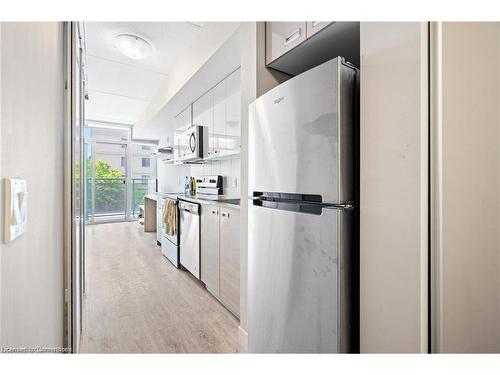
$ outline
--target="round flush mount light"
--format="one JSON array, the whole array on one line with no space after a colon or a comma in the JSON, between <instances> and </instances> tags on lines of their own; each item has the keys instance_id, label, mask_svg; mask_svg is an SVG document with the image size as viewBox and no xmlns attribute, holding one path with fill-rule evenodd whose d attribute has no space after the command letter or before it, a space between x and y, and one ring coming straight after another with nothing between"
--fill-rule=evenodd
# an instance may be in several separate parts
<instances>
[{"instance_id":1,"label":"round flush mount light","mask_svg":"<svg viewBox=\"0 0 500 375\"><path fill-rule=\"evenodd\" d=\"M115 41L114 46L124 55L132 59L143 59L151 55L153 51L153 48L150 42L139 36L132 34L120 34L115 37Z\"/></svg>"}]
</instances>

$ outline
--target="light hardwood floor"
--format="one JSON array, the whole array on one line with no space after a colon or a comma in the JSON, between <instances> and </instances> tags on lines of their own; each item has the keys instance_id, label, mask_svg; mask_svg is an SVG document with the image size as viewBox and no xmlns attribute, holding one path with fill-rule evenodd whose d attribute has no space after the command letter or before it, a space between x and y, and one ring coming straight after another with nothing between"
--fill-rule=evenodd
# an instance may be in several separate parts
<instances>
[{"instance_id":1,"label":"light hardwood floor","mask_svg":"<svg viewBox=\"0 0 500 375\"><path fill-rule=\"evenodd\" d=\"M84 301L83 330L80 352L89 353L229 353L238 351L238 321L218 302L187 272L176 269L162 255L156 243L156 233L145 233L137 222L87 225L86 247L87 251L87 289Z\"/></svg>"}]
</instances>

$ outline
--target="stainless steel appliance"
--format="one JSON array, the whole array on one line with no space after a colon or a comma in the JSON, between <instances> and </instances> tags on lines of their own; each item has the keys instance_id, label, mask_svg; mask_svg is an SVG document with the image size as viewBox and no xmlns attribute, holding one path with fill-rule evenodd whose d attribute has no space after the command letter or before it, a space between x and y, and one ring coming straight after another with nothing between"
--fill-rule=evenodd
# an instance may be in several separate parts
<instances>
[{"instance_id":1,"label":"stainless steel appliance","mask_svg":"<svg viewBox=\"0 0 500 375\"><path fill-rule=\"evenodd\" d=\"M178 160L184 163L189 163L198 162L207 156L208 146L208 127L198 125L194 125L186 130L178 131L175 132L174 137L175 146L178 148L177 153Z\"/></svg>"},{"instance_id":2,"label":"stainless steel appliance","mask_svg":"<svg viewBox=\"0 0 500 375\"><path fill-rule=\"evenodd\" d=\"M329 353L357 351L357 276L354 240L355 158L355 107L357 70L340 59L336 58L289 80L260 97L249 107L249 186L248 251L248 333L250 352L290 352Z\"/></svg>"},{"instance_id":3,"label":"stainless steel appliance","mask_svg":"<svg viewBox=\"0 0 500 375\"><path fill-rule=\"evenodd\" d=\"M196 177L196 193L198 194L223 195L223 180L222 176L218 175L212 175L208 176L200 176Z\"/></svg>"},{"instance_id":4,"label":"stainless steel appliance","mask_svg":"<svg viewBox=\"0 0 500 375\"><path fill-rule=\"evenodd\" d=\"M185 201L179 200L180 236L180 264L198 279L200 279L200 209L199 204Z\"/></svg>"},{"instance_id":5,"label":"stainless steel appliance","mask_svg":"<svg viewBox=\"0 0 500 375\"><path fill-rule=\"evenodd\" d=\"M180 230L179 219L179 211L177 217L177 221L176 226L177 230L175 234L171 235L167 234L165 228L165 224L163 218L164 203L169 201L173 201L177 208L178 204L177 198L171 198L165 197L159 199L159 213L160 217L159 222L159 226L161 238L160 240L161 244L161 252L175 267L179 268L180 264L179 253L180 252L179 245L179 234Z\"/></svg>"}]
</instances>

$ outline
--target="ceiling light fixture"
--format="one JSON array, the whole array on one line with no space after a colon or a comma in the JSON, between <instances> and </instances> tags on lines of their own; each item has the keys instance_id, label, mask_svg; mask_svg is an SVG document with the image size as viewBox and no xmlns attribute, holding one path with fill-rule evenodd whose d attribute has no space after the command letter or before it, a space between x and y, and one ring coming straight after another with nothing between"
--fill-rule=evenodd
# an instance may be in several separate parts
<instances>
[{"instance_id":1,"label":"ceiling light fixture","mask_svg":"<svg viewBox=\"0 0 500 375\"><path fill-rule=\"evenodd\" d=\"M120 34L115 37L115 41L114 46L124 55L132 59L143 59L151 55L153 51L153 48L150 42L149 42L143 38L133 34Z\"/></svg>"}]
</instances>

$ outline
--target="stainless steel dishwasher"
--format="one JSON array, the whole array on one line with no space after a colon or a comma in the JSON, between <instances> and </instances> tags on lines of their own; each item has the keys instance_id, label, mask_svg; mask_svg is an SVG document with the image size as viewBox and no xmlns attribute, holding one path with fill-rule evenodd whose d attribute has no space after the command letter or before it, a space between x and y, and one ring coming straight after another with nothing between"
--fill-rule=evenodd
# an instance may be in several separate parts
<instances>
[{"instance_id":1,"label":"stainless steel dishwasher","mask_svg":"<svg viewBox=\"0 0 500 375\"><path fill-rule=\"evenodd\" d=\"M200 279L200 208L199 204L180 200L179 203L180 229L180 264L197 278Z\"/></svg>"}]
</instances>

